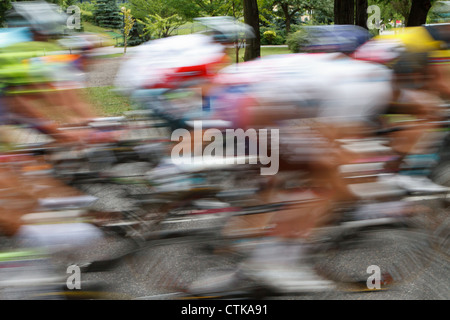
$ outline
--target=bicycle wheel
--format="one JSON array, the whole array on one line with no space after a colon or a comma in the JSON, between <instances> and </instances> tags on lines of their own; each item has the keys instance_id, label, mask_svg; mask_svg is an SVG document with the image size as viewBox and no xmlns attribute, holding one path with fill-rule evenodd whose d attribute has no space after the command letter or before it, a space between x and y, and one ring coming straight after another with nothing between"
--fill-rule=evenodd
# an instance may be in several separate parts
<instances>
[{"instance_id":1,"label":"bicycle wheel","mask_svg":"<svg viewBox=\"0 0 450 320\"><path fill-rule=\"evenodd\" d=\"M437 258L430 231L415 221L406 221L406 224L391 224L360 227L352 229L345 229L336 228L331 232L325 233L328 238L320 251L312 256L312 260L318 273L336 282L339 290L348 291L369 291L373 289L386 289L412 281L421 276L424 271ZM371 281L377 278L369 278L376 271L380 286L374 288Z\"/></svg>"},{"instance_id":2,"label":"bicycle wheel","mask_svg":"<svg viewBox=\"0 0 450 320\"><path fill-rule=\"evenodd\" d=\"M189 285L200 277L213 270L232 270L235 266L237 258L227 255L217 255L207 249L216 241L220 241L216 229L218 223L210 221L193 221L176 224L165 225L164 231L160 232L160 236L142 243L143 247L125 258L121 264L121 272L127 273L128 292L136 299L169 299L181 296Z\"/></svg>"}]
</instances>

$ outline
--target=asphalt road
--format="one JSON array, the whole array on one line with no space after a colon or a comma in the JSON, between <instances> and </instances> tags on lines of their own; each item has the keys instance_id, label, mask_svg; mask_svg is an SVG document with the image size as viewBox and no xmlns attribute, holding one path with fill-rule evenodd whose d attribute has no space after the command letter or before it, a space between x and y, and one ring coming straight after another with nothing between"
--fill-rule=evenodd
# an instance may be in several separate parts
<instances>
[{"instance_id":1,"label":"asphalt road","mask_svg":"<svg viewBox=\"0 0 450 320\"><path fill-rule=\"evenodd\" d=\"M359 247L341 251L337 254L327 255L315 265L325 267L335 275L346 277L356 276L363 280L368 278L367 267L371 265L378 265L384 271L388 270L397 280L386 290L359 292L342 291L340 286L335 290L281 298L285 300L297 299L332 300L443 300L450 299L449 278L450 272L448 248L430 248L422 233L408 233L401 231L387 231L371 235L369 243L359 240ZM217 270L228 270L233 267L233 262L223 258L202 254L193 244L181 242L182 243L145 249L142 253L122 261L116 269L102 273L84 274L84 280L104 282L113 294L110 299L173 299L172 293L177 292L178 288ZM132 208L125 199L121 199L122 187L113 185L102 187L91 186L85 189L105 200L99 201L99 206L105 209L112 208ZM111 257L110 255L120 254L128 244L110 238L82 252L85 258ZM218 220L185 221L178 223L166 224L163 228L178 228L182 230L187 228L213 226L222 220ZM448 237L448 232L444 236Z\"/></svg>"},{"instance_id":2,"label":"asphalt road","mask_svg":"<svg viewBox=\"0 0 450 320\"><path fill-rule=\"evenodd\" d=\"M371 242L357 241L359 245L349 250L339 251L339 254L331 254L318 261L316 265L324 267L335 275L346 277L357 276L360 280L368 279L367 266L378 265L383 270L388 267L394 278L402 281L396 281L386 290L355 292L338 290L282 297L281 300L446 300L450 299L449 279L450 271L448 246L430 249L421 234L411 235L400 231L390 232L386 231L370 236ZM191 243L182 241L174 244L150 247L137 254L122 260L114 269L105 272L81 273L82 287L90 283L101 283L108 294L100 298L110 300L126 300L133 299L156 300L160 299L169 300L175 299L175 294L181 288L217 270L231 270L235 262L219 256L212 256L196 250L197 246ZM104 239L78 251L70 251L72 261L82 262L107 259L122 254L131 248L130 243L118 237L107 235ZM123 187L115 185L88 185L84 190L100 198L96 208L108 210L129 209L133 207L123 196ZM180 223L165 224L163 228L184 230L195 227L211 227L221 223L220 219L193 221L185 220ZM444 236L448 238L448 228Z\"/></svg>"}]
</instances>

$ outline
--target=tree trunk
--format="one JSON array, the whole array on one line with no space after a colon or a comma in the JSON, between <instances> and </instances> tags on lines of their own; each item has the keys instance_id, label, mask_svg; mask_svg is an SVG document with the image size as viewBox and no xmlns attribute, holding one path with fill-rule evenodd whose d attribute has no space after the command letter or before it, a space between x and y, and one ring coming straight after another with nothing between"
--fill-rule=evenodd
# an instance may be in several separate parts
<instances>
[{"instance_id":1,"label":"tree trunk","mask_svg":"<svg viewBox=\"0 0 450 320\"><path fill-rule=\"evenodd\" d=\"M235 48L235 56L236 54L235 61L237 65L239 62L239 45L239 39L236 39L235 44L234 42ZM232 7L233 17L236 18L235 6L235 2L233 0L232 5Z\"/></svg>"},{"instance_id":2,"label":"tree trunk","mask_svg":"<svg viewBox=\"0 0 450 320\"><path fill-rule=\"evenodd\" d=\"M431 9L432 3L431 5L431 0L413 0L411 6L410 14L409 15L407 21L407 27L415 26L419 26L425 24L429 10Z\"/></svg>"},{"instance_id":3,"label":"tree trunk","mask_svg":"<svg viewBox=\"0 0 450 320\"><path fill-rule=\"evenodd\" d=\"M286 24L286 34L287 36L290 32L291 26L291 17L288 15L286 18L285 22Z\"/></svg>"},{"instance_id":4,"label":"tree trunk","mask_svg":"<svg viewBox=\"0 0 450 320\"><path fill-rule=\"evenodd\" d=\"M291 17L289 13L288 3L281 3L281 7L284 15L285 21L285 25L286 35L289 34L290 30L291 22Z\"/></svg>"},{"instance_id":5,"label":"tree trunk","mask_svg":"<svg viewBox=\"0 0 450 320\"><path fill-rule=\"evenodd\" d=\"M368 16L367 12L368 4L368 0L356 0L356 10L355 25L368 29L367 22Z\"/></svg>"},{"instance_id":6,"label":"tree trunk","mask_svg":"<svg viewBox=\"0 0 450 320\"><path fill-rule=\"evenodd\" d=\"M247 40L245 50L244 57L244 61L248 61L260 57L260 41L259 18L259 12L258 7L257 0L243 0L244 22L252 27L255 35L255 37Z\"/></svg>"},{"instance_id":7,"label":"tree trunk","mask_svg":"<svg viewBox=\"0 0 450 320\"><path fill-rule=\"evenodd\" d=\"M353 25L355 21L354 17L355 11L355 0L334 0L334 23L337 24L349 24Z\"/></svg>"}]
</instances>

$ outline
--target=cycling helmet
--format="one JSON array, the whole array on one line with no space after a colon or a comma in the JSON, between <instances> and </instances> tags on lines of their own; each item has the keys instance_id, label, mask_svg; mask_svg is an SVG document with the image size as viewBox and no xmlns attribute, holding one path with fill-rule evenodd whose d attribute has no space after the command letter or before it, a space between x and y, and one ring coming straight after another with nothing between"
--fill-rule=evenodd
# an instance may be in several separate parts
<instances>
[{"instance_id":1,"label":"cycling helmet","mask_svg":"<svg viewBox=\"0 0 450 320\"><path fill-rule=\"evenodd\" d=\"M430 33L425 27L408 27L395 30L395 33L389 34L384 34L376 37L359 47L351 56L356 59L380 63L391 66L401 57L404 57L405 52L414 53L419 53L416 57L420 59L421 54L428 53L441 49L443 45L443 41L435 38Z\"/></svg>"},{"instance_id":2,"label":"cycling helmet","mask_svg":"<svg viewBox=\"0 0 450 320\"><path fill-rule=\"evenodd\" d=\"M233 17L222 16L218 17L206 17L193 19L199 23L207 29L201 32L204 33L209 34L216 42L226 44L235 42L241 39L245 39L254 38L255 36L253 29L248 25L239 21Z\"/></svg>"},{"instance_id":3,"label":"cycling helmet","mask_svg":"<svg viewBox=\"0 0 450 320\"><path fill-rule=\"evenodd\" d=\"M306 41L299 46L302 52L315 52L319 53L330 52L339 52L347 54L354 52L359 46L371 39L370 33L365 29L361 27L352 25L324 25L322 26L308 26L303 28L306 34Z\"/></svg>"}]
</instances>

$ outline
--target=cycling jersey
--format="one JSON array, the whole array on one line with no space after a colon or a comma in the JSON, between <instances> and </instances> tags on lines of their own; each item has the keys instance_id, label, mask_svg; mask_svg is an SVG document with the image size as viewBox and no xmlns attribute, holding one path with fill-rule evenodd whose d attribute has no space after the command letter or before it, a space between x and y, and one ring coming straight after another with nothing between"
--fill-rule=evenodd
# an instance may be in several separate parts
<instances>
[{"instance_id":1,"label":"cycling jersey","mask_svg":"<svg viewBox=\"0 0 450 320\"><path fill-rule=\"evenodd\" d=\"M309 117L320 118L324 121L341 122L360 122L369 121L374 116L384 111L392 96L392 72L384 66L356 60L334 54L294 54L268 59L262 59L229 67L220 72L216 80L218 88L212 104L212 109L219 114L239 114L241 106L248 104L251 97L255 104L280 110L284 107L297 107L302 117ZM232 121L237 119L223 119ZM242 124L242 118L238 119Z\"/></svg>"}]
</instances>

